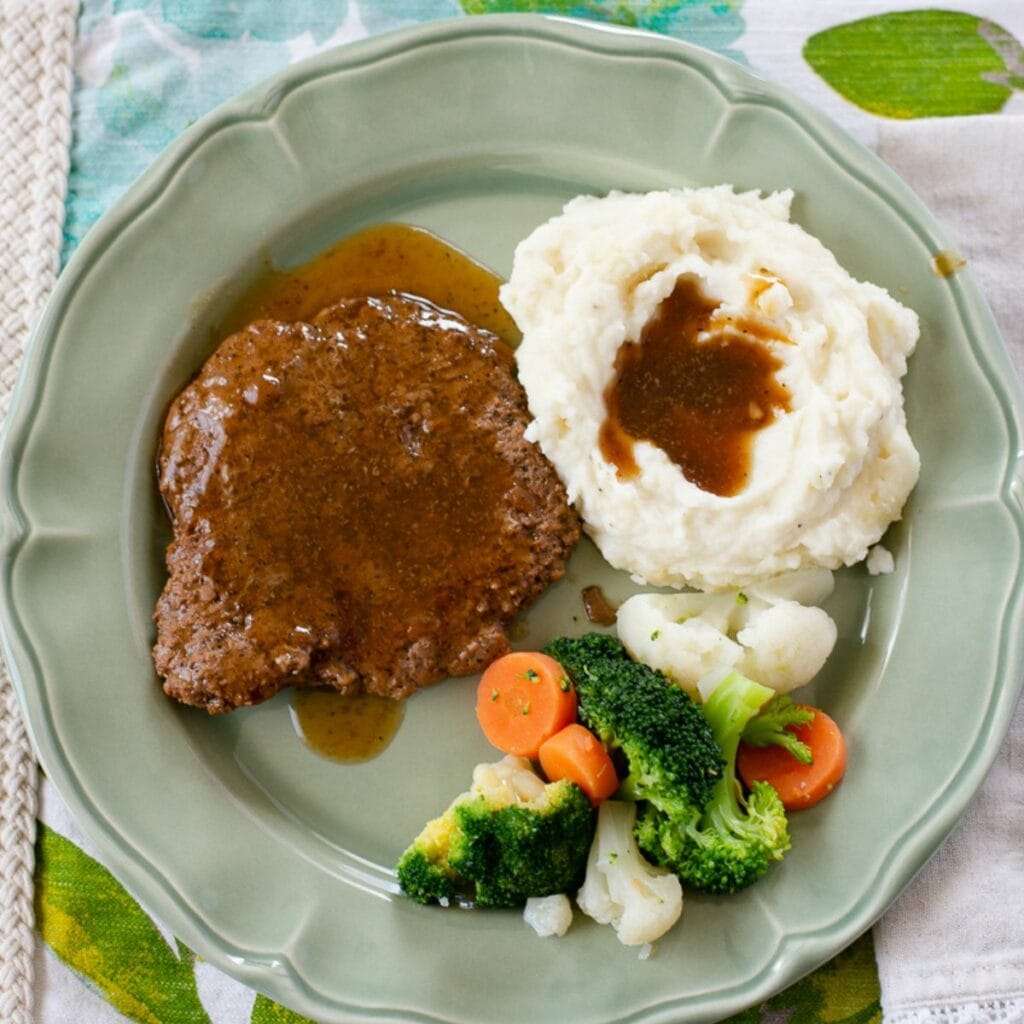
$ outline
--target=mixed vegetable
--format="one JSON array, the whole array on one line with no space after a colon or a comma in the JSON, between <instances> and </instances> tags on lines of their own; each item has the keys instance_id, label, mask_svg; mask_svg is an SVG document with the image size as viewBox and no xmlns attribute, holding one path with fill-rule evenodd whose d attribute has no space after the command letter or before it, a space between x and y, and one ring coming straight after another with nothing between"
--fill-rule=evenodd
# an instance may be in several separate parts
<instances>
[{"instance_id":1,"label":"mixed vegetable","mask_svg":"<svg viewBox=\"0 0 1024 1024\"><path fill-rule=\"evenodd\" d=\"M791 847L786 813L813 806L831 792L846 770L845 742L835 722L821 710L793 702L785 693L794 673L769 672L774 686L765 685L735 666L772 662L761 647L704 671L698 681L681 680L639 658L616 637L596 632L579 637L559 637L540 652L515 652L493 662L483 674L477 692L477 716L485 736L505 759L476 767L471 787L423 829L397 864L401 889L418 902L496 907L525 906L525 918L540 935L563 935L572 920L571 893L583 914L612 925L624 945L651 944L680 919L684 888L723 896L744 889L762 877ZM790 659L801 677L820 656L829 630L808 630L809 653L790 635ZM726 606L743 604L731 595L686 608L698 616L715 609L722 637L737 620L752 621ZM754 618L778 609L795 624L801 617L787 596L759 594ZM668 606L657 602L642 606L644 630ZM820 620L803 616L808 627Z\"/></svg>"},{"instance_id":2,"label":"mixed vegetable","mask_svg":"<svg viewBox=\"0 0 1024 1024\"><path fill-rule=\"evenodd\" d=\"M715 670L734 668L781 693L807 684L823 667L837 640L836 624L819 605L832 592L834 580L829 570L812 568L796 571L749 588L718 593L644 593L628 598L617 611L617 633L631 656L659 670L693 695L700 681Z\"/></svg>"},{"instance_id":3,"label":"mixed vegetable","mask_svg":"<svg viewBox=\"0 0 1024 1024\"><path fill-rule=\"evenodd\" d=\"M534 771L527 759L509 755L497 763L479 765L474 771L471 789L457 797L442 816L429 822L400 860L397 870L402 890L421 903L467 901L481 907L511 907L523 904L528 897L564 893L580 881L593 834L593 808L583 792L567 780L545 783Z\"/></svg>"}]
</instances>

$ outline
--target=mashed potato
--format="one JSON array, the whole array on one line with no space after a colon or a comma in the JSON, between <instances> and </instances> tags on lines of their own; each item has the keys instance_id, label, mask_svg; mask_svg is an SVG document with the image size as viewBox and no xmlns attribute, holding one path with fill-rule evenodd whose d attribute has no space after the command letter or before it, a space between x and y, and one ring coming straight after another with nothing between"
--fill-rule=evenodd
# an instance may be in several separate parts
<instances>
[{"instance_id":1,"label":"mashed potato","mask_svg":"<svg viewBox=\"0 0 1024 1024\"><path fill-rule=\"evenodd\" d=\"M918 476L919 458L906 429L900 382L918 335L917 316L875 285L854 280L819 241L788 220L791 194L735 193L729 185L712 188L574 198L560 215L535 230L516 250L512 275L500 296L525 335L517 357L533 420L528 432L553 462L605 559L644 583L717 589L735 587L809 565L833 569L860 561L899 514ZM602 453L598 435L606 416L605 393L614 377L616 357L623 343L636 340L683 275L692 275L722 315L765 324L788 341L765 341L780 364L774 377L789 393L789 408L753 436L749 477L739 492L725 497L693 484L659 446L640 440L632 446L639 472L624 479Z\"/></svg>"}]
</instances>

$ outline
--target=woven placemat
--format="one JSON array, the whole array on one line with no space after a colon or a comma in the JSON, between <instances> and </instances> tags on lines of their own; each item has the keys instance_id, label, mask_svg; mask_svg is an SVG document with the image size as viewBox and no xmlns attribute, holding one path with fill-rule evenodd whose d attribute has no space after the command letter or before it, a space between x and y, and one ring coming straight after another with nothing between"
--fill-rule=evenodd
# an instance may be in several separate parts
<instances>
[{"instance_id":1,"label":"woven placemat","mask_svg":"<svg viewBox=\"0 0 1024 1024\"><path fill-rule=\"evenodd\" d=\"M72 59L77 0L0 0L0 420L6 420L12 390L29 333L55 280L59 265L71 131ZM8 1024L31 1024L33 981L33 853L36 807L36 766L7 671L0 665L0 1020Z\"/></svg>"}]
</instances>

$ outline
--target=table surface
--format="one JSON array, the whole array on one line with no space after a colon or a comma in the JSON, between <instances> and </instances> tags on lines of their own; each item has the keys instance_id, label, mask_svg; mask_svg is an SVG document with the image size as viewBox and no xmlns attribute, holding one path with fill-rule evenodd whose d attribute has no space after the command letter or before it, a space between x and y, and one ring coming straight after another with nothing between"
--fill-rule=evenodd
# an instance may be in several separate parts
<instances>
[{"instance_id":1,"label":"table surface","mask_svg":"<svg viewBox=\"0 0 1024 1024\"><path fill-rule=\"evenodd\" d=\"M880 119L983 114L1024 110L1024 5L1016 0L957 0L941 12L918 0L610 0L543 2L536 0L400 0L324 3L313 0L248 0L244 3L143 0L84 0L80 13L74 98L73 142L64 244L65 260L91 225L164 147L201 114L297 59L366 35L437 18L517 11L567 14L647 28L715 49L796 90L870 145ZM37 864L38 926L47 947L37 979L39 1024L74 1019L82 1024L127 1020L158 1022L300 1022L306 1020L212 971L164 934L96 859L53 791L44 787ZM879 982L870 933L829 963L764 1004L731 1018L732 1024L867 1024L881 1020Z\"/></svg>"}]
</instances>

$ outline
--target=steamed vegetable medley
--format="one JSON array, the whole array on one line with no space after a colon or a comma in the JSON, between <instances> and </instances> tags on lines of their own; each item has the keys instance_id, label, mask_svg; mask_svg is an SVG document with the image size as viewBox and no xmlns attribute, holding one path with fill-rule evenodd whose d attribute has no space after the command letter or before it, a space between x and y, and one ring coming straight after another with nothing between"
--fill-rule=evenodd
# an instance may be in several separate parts
<instances>
[{"instance_id":1,"label":"steamed vegetable medley","mask_svg":"<svg viewBox=\"0 0 1024 1024\"><path fill-rule=\"evenodd\" d=\"M564 935L574 917L570 896L585 915L612 926L623 944L644 947L663 936L682 916L684 889L720 895L741 891L761 878L791 848L787 813L813 806L835 788L845 769L845 745L838 727L823 711L793 702L785 692L808 681L831 652L836 629L822 609L805 607L799 600L827 597L832 576L801 573L771 591L709 595L640 595L620 608L619 638L600 633L555 639L543 652L515 652L493 662L480 679L476 712L485 736L506 757L474 769L470 788L427 825L402 856L396 872L403 892L421 903L525 908L524 917L540 935Z\"/></svg>"}]
</instances>

